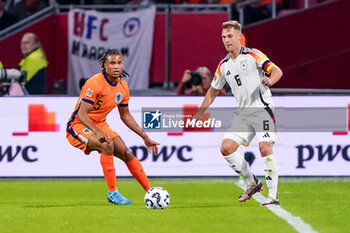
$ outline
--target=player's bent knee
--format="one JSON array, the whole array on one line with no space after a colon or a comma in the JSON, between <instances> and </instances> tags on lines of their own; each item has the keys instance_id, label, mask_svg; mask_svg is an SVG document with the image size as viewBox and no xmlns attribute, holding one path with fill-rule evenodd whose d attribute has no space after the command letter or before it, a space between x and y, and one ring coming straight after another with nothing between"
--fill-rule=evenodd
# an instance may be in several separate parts
<instances>
[{"instance_id":1,"label":"player's bent knee","mask_svg":"<svg viewBox=\"0 0 350 233\"><path fill-rule=\"evenodd\" d=\"M133 153L129 150L127 150L126 153L126 161L129 162L130 161L135 157Z\"/></svg>"},{"instance_id":2,"label":"player's bent knee","mask_svg":"<svg viewBox=\"0 0 350 233\"><path fill-rule=\"evenodd\" d=\"M131 151L126 148L125 150L117 152L116 150L115 152L115 156L122 160L124 162L128 162L130 161L135 157Z\"/></svg>"},{"instance_id":3,"label":"player's bent knee","mask_svg":"<svg viewBox=\"0 0 350 233\"><path fill-rule=\"evenodd\" d=\"M108 155L113 155L114 150L114 146L112 141L111 143L102 143L101 146L101 153Z\"/></svg>"},{"instance_id":4,"label":"player's bent knee","mask_svg":"<svg viewBox=\"0 0 350 233\"><path fill-rule=\"evenodd\" d=\"M233 148L226 145L222 145L220 149L221 152L223 156L226 156L231 154L235 152L236 150Z\"/></svg>"},{"instance_id":5,"label":"player's bent knee","mask_svg":"<svg viewBox=\"0 0 350 233\"><path fill-rule=\"evenodd\" d=\"M268 142L263 142L259 143L259 149L262 156L262 157L267 156L273 153L272 150L272 144Z\"/></svg>"},{"instance_id":6,"label":"player's bent knee","mask_svg":"<svg viewBox=\"0 0 350 233\"><path fill-rule=\"evenodd\" d=\"M239 145L237 143L232 140L224 139L221 145L221 146L220 150L223 156L226 156L231 154L234 153L237 149Z\"/></svg>"}]
</instances>

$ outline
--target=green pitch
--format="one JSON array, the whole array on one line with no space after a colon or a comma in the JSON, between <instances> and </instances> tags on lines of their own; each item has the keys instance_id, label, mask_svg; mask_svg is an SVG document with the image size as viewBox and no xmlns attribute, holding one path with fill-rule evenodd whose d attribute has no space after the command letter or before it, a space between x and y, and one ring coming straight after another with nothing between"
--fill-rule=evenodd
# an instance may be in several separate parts
<instances>
[{"instance_id":1,"label":"green pitch","mask_svg":"<svg viewBox=\"0 0 350 233\"><path fill-rule=\"evenodd\" d=\"M170 197L170 204L167 210L148 210L143 204L144 192L134 179L118 179L117 184L119 191L134 203L130 206L117 206L107 203L105 182L101 179L0 179L0 233L54 233L72 233L89 232L107 233L128 232L132 233L143 232L164 232L168 233L205 232L211 233L218 232L254 232L285 233L297 231L287 221L278 217L265 207L260 207L258 202L252 199L244 203L239 203L236 198L244 191L232 183L238 178L184 179L151 179L151 186L160 186L168 190ZM279 197L283 209L300 218L317 232L350 232L350 178L281 178L279 186ZM266 188L262 195L267 196Z\"/></svg>"}]
</instances>

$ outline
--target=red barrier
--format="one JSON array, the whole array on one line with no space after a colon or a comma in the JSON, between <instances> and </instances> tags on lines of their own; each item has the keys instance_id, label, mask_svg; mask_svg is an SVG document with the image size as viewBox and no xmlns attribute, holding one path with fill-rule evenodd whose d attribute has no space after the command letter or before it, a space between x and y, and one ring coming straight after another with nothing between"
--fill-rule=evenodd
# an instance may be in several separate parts
<instances>
[{"instance_id":1,"label":"red barrier","mask_svg":"<svg viewBox=\"0 0 350 233\"><path fill-rule=\"evenodd\" d=\"M184 70L189 69L194 70L199 66L206 66L214 73L217 66L221 59L227 54L222 44L221 37L221 28L222 22L227 21L227 13L196 13L192 14L188 13L173 13L170 18L170 37L171 35L170 44L170 81L177 82L181 80Z\"/></svg>"},{"instance_id":2,"label":"red barrier","mask_svg":"<svg viewBox=\"0 0 350 233\"><path fill-rule=\"evenodd\" d=\"M57 14L56 17L55 33L54 52L55 62L53 68L54 73L53 71L54 77L53 75L52 80L56 82L61 80L65 81L67 80L68 62L68 26L67 28L68 22L68 15L66 14Z\"/></svg>"},{"instance_id":3,"label":"red barrier","mask_svg":"<svg viewBox=\"0 0 350 233\"><path fill-rule=\"evenodd\" d=\"M348 12L350 8L350 1L346 0L342 0L318 6L302 12L247 28L244 32L247 38L247 46L258 48L267 54L269 58L282 68L284 75L280 82L277 83L275 87L286 88L312 88L335 89L346 89L350 88L350 80L346 70L350 63L350 16Z\"/></svg>"},{"instance_id":4,"label":"red barrier","mask_svg":"<svg viewBox=\"0 0 350 233\"><path fill-rule=\"evenodd\" d=\"M161 83L165 81L165 76L166 69L165 71L166 53L165 47L166 45L166 17L165 13L157 13L155 19L154 31L153 40L152 57L150 71L150 82L157 83Z\"/></svg>"}]
</instances>

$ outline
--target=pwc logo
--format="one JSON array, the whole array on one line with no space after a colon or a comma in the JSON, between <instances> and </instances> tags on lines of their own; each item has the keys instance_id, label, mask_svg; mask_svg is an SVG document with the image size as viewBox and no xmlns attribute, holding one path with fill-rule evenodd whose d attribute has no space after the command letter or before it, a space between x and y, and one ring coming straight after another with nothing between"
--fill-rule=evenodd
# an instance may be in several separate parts
<instances>
[{"instance_id":1,"label":"pwc logo","mask_svg":"<svg viewBox=\"0 0 350 233\"><path fill-rule=\"evenodd\" d=\"M26 132L13 132L12 135L15 136L28 136L29 132L59 132L59 126L56 122L56 117L55 113L49 112L47 112L45 106L42 104L29 104L28 107L28 131Z\"/></svg>"},{"instance_id":2,"label":"pwc logo","mask_svg":"<svg viewBox=\"0 0 350 233\"><path fill-rule=\"evenodd\" d=\"M28 107L28 132L13 132L11 136L28 136L29 132L59 132L59 126L60 125L56 124L55 113L48 112L43 104L29 104ZM38 147L35 145L18 145L14 146L10 145L8 146L0 145L0 163L8 162L9 163L13 162L17 158L21 158L26 162L32 163L37 162L39 158L35 156L35 153L39 151Z\"/></svg>"}]
</instances>

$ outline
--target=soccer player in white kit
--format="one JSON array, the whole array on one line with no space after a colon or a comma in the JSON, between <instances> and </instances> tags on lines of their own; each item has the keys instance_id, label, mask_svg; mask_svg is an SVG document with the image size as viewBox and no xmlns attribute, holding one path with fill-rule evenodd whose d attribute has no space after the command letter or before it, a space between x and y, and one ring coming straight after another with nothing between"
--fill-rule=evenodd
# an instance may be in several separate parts
<instances>
[{"instance_id":1,"label":"soccer player in white kit","mask_svg":"<svg viewBox=\"0 0 350 233\"><path fill-rule=\"evenodd\" d=\"M275 120L273 112L273 105L271 93L269 87L275 84L281 78L282 74L281 69L269 60L267 56L257 49L252 49L241 46L240 41L242 27L237 21L232 20L222 23L222 40L225 47L229 53L219 64L210 88L207 93L200 108L193 119L200 119L207 108L209 107L225 84L228 83L235 98L238 104L238 109L236 112L230 128L225 134L221 146L221 152L226 160L234 171L241 175L247 185L245 192L239 197L238 201L242 202L248 200L257 192L261 191L263 187L262 183L252 173L247 163L244 158L237 150L240 145L248 145L256 134L259 142L259 149L264 162L266 183L269 189L269 193L265 203L260 204L263 206L272 205L280 205L277 194L278 174L278 169L274 157L272 148L276 138Z\"/></svg>"}]
</instances>

